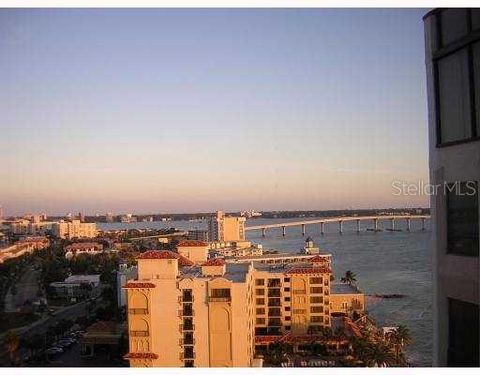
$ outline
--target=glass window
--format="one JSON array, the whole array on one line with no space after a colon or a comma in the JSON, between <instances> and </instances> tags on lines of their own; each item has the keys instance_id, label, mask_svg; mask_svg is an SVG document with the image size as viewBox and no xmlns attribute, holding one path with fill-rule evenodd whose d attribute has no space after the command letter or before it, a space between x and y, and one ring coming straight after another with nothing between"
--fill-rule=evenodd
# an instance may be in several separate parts
<instances>
[{"instance_id":1,"label":"glass window","mask_svg":"<svg viewBox=\"0 0 480 375\"><path fill-rule=\"evenodd\" d=\"M443 58L438 61L438 85L440 125L440 133L438 141L444 143L467 139L471 137L471 125L469 83L468 60L468 56L467 49L465 48Z\"/></svg>"},{"instance_id":2,"label":"glass window","mask_svg":"<svg viewBox=\"0 0 480 375\"><path fill-rule=\"evenodd\" d=\"M447 197L447 252L453 254L479 257L479 237L478 198L478 183L472 181L452 184L448 184Z\"/></svg>"},{"instance_id":3,"label":"glass window","mask_svg":"<svg viewBox=\"0 0 480 375\"><path fill-rule=\"evenodd\" d=\"M265 299L263 298L257 298L256 300L256 304L259 305L264 305L265 303Z\"/></svg>"},{"instance_id":4,"label":"glass window","mask_svg":"<svg viewBox=\"0 0 480 375\"><path fill-rule=\"evenodd\" d=\"M446 9L441 12L442 38L442 44L446 45L457 40L466 35L468 31L467 24L467 9L462 9L455 8L451 9Z\"/></svg>"},{"instance_id":5,"label":"glass window","mask_svg":"<svg viewBox=\"0 0 480 375\"><path fill-rule=\"evenodd\" d=\"M322 282L322 278L320 277L314 277L310 278L310 283L313 284L321 284Z\"/></svg>"},{"instance_id":6,"label":"glass window","mask_svg":"<svg viewBox=\"0 0 480 375\"><path fill-rule=\"evenodd\" d=\"M471 18L472 30L475 30L480 29L480 9L478 8L475 8L471 9Z\"/></svg>"},{"instance_id":7,"label":"glass window","mask_svg":"<svg viewBox=\"0 0 480 375\"><path fill-rule=\"evenodd\" d=\"M310 293L315 294L321 294L322 292L322 288L320 287L311 287L310 289Z\"/></svg>"},{"instance_id":8,"label":"glass window","mask_svg":"<svg viewBox=\"0 0 480 375\"><path fill-rule=\"evenodd\" d=\"M458 367L479 367L479 306L474 304L453 299L449 299L448 304L449 333L448 336L448 347L447 366Z\"/></svg>"},{"instance_id":9,"label":"glass window","mask_svg":"<svg viewBox=\"0 0 480 375\"><path fill-rule=\"evenodd\" d=\"M257 286L263 286L264 284L264 279L256 279L255 284Z\"/></svg>"},{"instance_id":10,"label":"glass window","mask_svg":"<svg viewBox=\"0 0 480 375\"><path fill-rule=\"evenodd\" d=\"M478 43L473 44L472 48L473 52L473 59L474 81L475 100L476 118L476 136L480 136L480 42L476 42ZM480 14L480 9L479 12Z\"/></svg>"},{"instance_id":11,"label":"glass window","mask_svg":"<svg viewBox=\"0 0 480 375\"><path fill-rule=\"evenodd\" d=\"M256 294L257 296L266 294L265 293L265 290L263 289L256 289Z\"/></svg>"},{"instance_id":12,"label":"glass window","mask_svg":"<svg viewBox=\"0 0 480 375\"><path fill-rule=\"evenodd\" d=\"M265 324L265 318L256 318L256 324Z\"/></svg>"},{"instance_id":13,"label":"glass window","mask_svg":"<svg viewBox=\"0 0 480 375\"><path fill-rule=\"evenodd\" d=\"M259 315L264 315L265 313L265 309L263 308L257 308L256 310L256 314Z\"/></svg>"}]
</instances>

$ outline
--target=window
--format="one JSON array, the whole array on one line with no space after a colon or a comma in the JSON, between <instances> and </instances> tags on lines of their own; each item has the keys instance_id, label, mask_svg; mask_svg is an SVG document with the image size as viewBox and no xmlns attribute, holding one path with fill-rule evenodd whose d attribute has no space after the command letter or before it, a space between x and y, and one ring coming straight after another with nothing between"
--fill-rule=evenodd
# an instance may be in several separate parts
<instances>
[{"instance_id":1,"label":"window","mask_svg":"<svg viewBox=\"0 0 480 375\"><path fill-rule=\"evenodd\" d=\"M290 292L290 288L289 287L285 287L284 290L286 292Z\"/></svg>"},{"instance_id":2,"label":"window","mask_svg":"<svg viewBox=\"0 0 480 375\"><path fill-rule=\"evenodd\" d=\"M322 323L323 321L323 316L311 316L310 321L310 322L315 323Z\"/></svg>"},{"instance_id":3,"label":"window","mask_svg":"<svg viewBox=\"0 0 480 375\"><path fill-rule=\"evenodd\" d=\"M317 304L319 303L323 303L323 298L321 297L310 297L310 303L314 304L317 303Z\"/></svg>"},{"instance_id":4,"label":"window","mask_svg":"<svg viewBox=\"0 0 480 375\"><path fill-rule=\"evenodd\" d=\"M257 298L256 300L256 304L259 305L264 305L265 303L265 299L263 298Z\"/></svg>"},{"instance_id":5,"label":"window","mask_svg":"<svg viewBox=\"0 0 480 375\"><path fill-rule=\"evenodd\" d=\"M256 324L265 324L265 318L256 318Z\"/></svg>"},{"instance_id":6,"label":"window","mask_svg":"<svg viewBox=\"0 0 480 375\"><path fill-rule=\"evenodd\" d=\"M286 311L290 311L291 309L291 307L289 306L285 306L284 309Z\"/></svg>"},{"instance_id":7,"label":"window","mask_svg":"<svg viewBox=\"0 0 480 375\"><path fill-rule=\"evenodd\" d=\"M266 294L265 293L265 290L263 289L256 289L256 294L257 296Z\"/></svg>"},{"instance_id":8,"label":"window","mask_svg":"<svg viewBox=\"0 0 480 375\"><path fill-rule=\"evenodd\" d=\"M476 111L475 115L476 119L476 136L480 136L480 42L476 42L472 47L473 51L473 59L474 81L475 103ZM480 15L480 9L479 12Z\"/></svg>"},{"instance_id":9,"label":"window","mask_svg":"<svg viewBox=\"0 0 480 375\"><path fill-rule=\"evenodd\" d=\"M478 229L479 225L478 210L478 183L471 181L454 184L449 184L447 192L447 252L452 254L479 257L479 233Z\"/></svg>"},{"instance_id":10,"label":"window","mask_svg":"<svg viewBox=\"0 0 480 375\"><path fill-rule=\"evenodd\" d=\"M264 315L265 313L265 308L256 308L256 314L259 315Z\"/></svg>"},{"instance_id":11,"label":"window","mask_svg":"<svg viewBox=\"0 0 480 375\"><path fill-rule=\"evenodd\" d=\"M322 278L320 277L314 277L310 278L310 284L322 284Z\"/></svg>"},{"instance_id":12,"label":"window","mask_svg":"<svg viewBox=\"0 0 480 375\"><path fill-rule=\"evenodd\" d=\"M442 45L444 46L459 39L467 34L468 31L467 26L467 9L452 8L450 9L444 9L441 13L441 22L442 30L441 34L442 40Z\"/></svg>"},{"instance_id":13,"label":"window","mask_svg":"<svg viewBox=\"0 0 480 375\"><path fill-rule=\"evenodd\" d=\"M310 293L315 294L321 294L323 290L322 289L321 287L311 287L310 289Z\"/></svg>"},{"instance_id":14,"label":"window","mask_svg":"<svg viewBox=\"0 0 480 375\"><path fill-rule=\"evenodd\" d=\"M285 316L285 321L291 321L291 317L289 316Z\"/></svg>"},{"instance_id":15,"label":"window","mask_svg":"<svg viewBox=\"0 0 480 375\"><path fill-rule=\"evenodd\" d=\"M447 366L460 367L479 367L479 306L474 304L452 299L448 299L448 306L449 324L448 345Z\"/></svg>"},{"instance_id":16,"label":"window","mask_svg":"<svg viewBox=\"0 0 480 375\"><path fill-rule=\"evenodd\" d=\"M304 309L293 309L293 314L305 314L306 312L306 310Z\"/></svg>"},{"instance_id":17,"label":"window","mask_svg":"<svg viewBox=\"0 0 480 375\"><path fill-rule=\"evenodd\" d=\"M468 52L466 47L456 52L440 59L438 62L438 92L440 132L437 142L441 144L472 138L471 129L470 90L469 85Z\"/></svg>"},{"instance_id":18,"label":"window","mask_svg":"<svg viewBox=\"0 0 480 375\"><path fill-rule=\"evenodd\" d=\"M291 298L289 297L285 297L284 300L286 302L290 302L291 300Z\"/></svg>"},{"instance_id":19,"label":"window","mask_svg":"<svg viewBox=\"0 0 480 375\"><path fill-rule=\"evenodd\" d=\"M230 289L226 288L220 288L216 289L212 289L211 292L211 297L216 298L230 298Z\"/></svg>"},{"instance_id":20,"label":"window","mask_svg":"<svg viewBox=\"0 0 480 375\"><path fill-rule=\"evenodd\" d=\"M323 306L311 306L310 311L312 313L322 313L323 311Z\"/></svg>"},{"instance_id":21,"label":"window","mask_svg":"<svg viewBox=\"0 0 480 375\"><path fill-rule=\"evenodd\" d=\"M286 283L290 282L290 278L284 278L284 282Z\"/></svg>"},{"instance_id":22,"label":"window","mask_svg":"<svg viewBox=\"0 0 480 375\"><path fill-rule=\"evenodd\" d=\"M264 286L265 282L264 279L256 279L255 284L257 286Z\"/></svg>"}]
</instances>

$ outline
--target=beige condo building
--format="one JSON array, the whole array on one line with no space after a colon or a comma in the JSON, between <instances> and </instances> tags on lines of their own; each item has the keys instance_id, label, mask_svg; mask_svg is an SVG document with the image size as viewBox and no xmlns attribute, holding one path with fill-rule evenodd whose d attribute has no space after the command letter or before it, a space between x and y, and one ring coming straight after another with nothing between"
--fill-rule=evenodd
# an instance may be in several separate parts
<instances>
[{"instance_id":1,"label":"beige condo building","mask_svg":"<svg viewBox=\"0 0 480 375\"><path fill-rule=\"evenodd\" d=\"M138 278L127 283L124 288L127 292L129 339L129 352L125 357L132 367L248 367L261 365L261 360L255 358L255 344L258 338L285 335L301 336L331 325L330 310L331 255L320 255L301 258L299 262L284 263L240 262L226 262L222 259L215 258L199 264L176 252L164 251L147 251L138 257Z\"/></svg>"},{"instance_id":2,"label":"beige condo building","mask_svg":"<svg viewBox=\"0 0 480 375\"><path fill-rule=\"evenodd\" d=\"M238 242L245 241L245 225L246 219L243 217L233 217L225 216L224 212L218 210L215 217L211 217L208 226L208 233L209 241L214 242Z\"/></svg>"},{"instance_id":3,"label":"beige condo building","mask_svg":"<svg viewBox=\"0 0 480 375\"><path fill-rule=\"evenodd\" d=\"M72 220L67 222L63 221L53 224L52 229L53 234L57 237L63 239L86 238L93 238L97 236L97 232L96 223L84 223L79 220Z\"/></svg>"}]
</instances>

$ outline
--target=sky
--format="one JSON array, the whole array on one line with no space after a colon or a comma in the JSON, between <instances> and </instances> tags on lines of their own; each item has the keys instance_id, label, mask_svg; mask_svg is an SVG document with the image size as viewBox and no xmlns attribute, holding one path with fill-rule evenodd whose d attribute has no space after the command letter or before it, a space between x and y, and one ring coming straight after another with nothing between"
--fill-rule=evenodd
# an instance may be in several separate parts
<instances>
[{"instance_id":1,"label":"sky","mask_svg":"<svg viewBox=\"0 0 480 375\"><path fill-rule=\"evenodd\" d=\"M0 204L9 215L37 212L62 215L68 212L103 213L212 212L216 210L309 210L428 206L428 196L394 196L393 181L428 182L428 149L423 24L424 9L302 9L177 9L44 9L2 10L0 16Z\"/></svg>"}]
</instances>

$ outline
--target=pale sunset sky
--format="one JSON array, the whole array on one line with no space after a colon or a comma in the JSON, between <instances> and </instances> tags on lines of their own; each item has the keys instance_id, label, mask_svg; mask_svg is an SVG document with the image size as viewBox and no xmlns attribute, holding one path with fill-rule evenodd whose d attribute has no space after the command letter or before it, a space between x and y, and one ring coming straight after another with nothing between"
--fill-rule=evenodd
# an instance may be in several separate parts
<instances>
[{"instance_id":1,"label":"pale sunset sky","mask_svg":"<svg viewBox=\"0 0 480 375\"><path fill-rule=\"evenodd\" d=\"M340 9L272 10L206 10L131 9L115 10L4 10L0 11L0 204L8 215L36 212L63 214L69 212L100 213L211 212L215 210L299 210L428 206L427 196L393 196L392 181L428 182L427 111L424 62L423 9L359 10Z\"/></svg>"}]
</instances>

